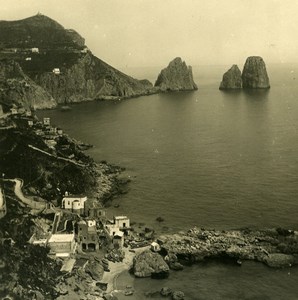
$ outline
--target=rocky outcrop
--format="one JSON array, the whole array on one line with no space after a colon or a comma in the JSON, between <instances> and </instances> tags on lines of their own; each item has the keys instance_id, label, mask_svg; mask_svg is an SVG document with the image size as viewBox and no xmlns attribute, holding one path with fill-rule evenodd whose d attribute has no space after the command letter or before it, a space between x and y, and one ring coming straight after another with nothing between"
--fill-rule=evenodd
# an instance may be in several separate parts
<instances>
[{"instance_id":1,"label":"rocky outcrop","mask_svg":"<svg viewBox=\"0 0 298 300\"><path fill-rule=\"evenodd\" d=\"M196 90L198 85L195 84L193 79L192 68L185 63L179 56L169 63L168 67L162 70L159 75L155 83L155 87L158 87L162 91L175 91Z\"/></svg>"},{"instance_id":2,"label":"rocky outcrop","mask_svg":"<svg viewBox=\"0 0 298 300\"><path fill-rule=\"evenodd\" d=\"M32 80L24 73L22 69L18 63L12 60L2 60L0 63L0 102L9 105L13 104L30 108L30 107L43 109L48 108L54 108L57 104L53 97L46 91Z\"/></svg>"},{"instance_id":3,"label":"rocky outcrop","mask_svg":"<svg viewBox=\"0 0 298 300\"><path fill-rule=\"evenodd\" d=\"M242 76L243 88L252 89L266 89L270 88L269 78L267 73L265 64L262 58L258 56L250 56L252 57L248 57L246 61L243 69Z\"/></svg>"},{"instance_id":4,"label":"rocky outcrop","mask_svg":"<svg viewBox=\"0 0 298 300\"><path fill-rule=\"evenodd\" d=\"M207 230L194 228L186 233L182 233L170 235L161 236L158 241L163 251L171 256L176 255L179 261L185 263L193 263L201 261L207 258L229 258L239 263L243 260L253 260L265 263L271 267L287 267L298 263L298 233L291 231L275 229L269 230L239 230L225 231Z\"/></svg>"},{"instance_id":5,"label":"rocky outcrop","mask_svg":"<svg viewBox=\"0 0 298 300\"><path fill-rule=\"evenodd\" d=\"M66 68L62 66L60 70L61 74L55 74L52 72L44 72L34 75L33 80L50 93L55 98L58 103L69 103L86 101L96 99L114 99L134 97L154 92L152 84L149 81L145 80L140 81L124 74L110 66L96 57L90 52L77 59L77 62Z\"/></svg>"},{"instance_id":6,"label":"rocky outcrop","mask_svg":"<svg viewBox=\"0 0 298 300\"><path fill-rule=\"evenodd\" d=\"M223 90L228 89L241 89L242 87L242 81L241 72L237 65L233 65L226 73L224 73L222 81L220 85L219 89Z\"/></svg>"},{"instance_id":7,"label":"rocky outcrop","mask_svg":"<svg viewBox=\"0 0 298 300\"><path fill-rule=\"evenodd\" d=\"M149 250L140 253L135 256L133 262L133 272L136 277L147 277L162 278L167 277L169 272L169 268L165 261L163 259L161 255L157 253L155 253Z\"/></svg>"},{"instance_id":8,"label":"rocky outcrop","mask_svg":"<svg viewBox=\"0 0 298 300\"><path fill-rule=\"evenodd\" d=\"M39 14L32 17L16 21L0 21L0 61L4 59L12 59L19 64L22 70L22 79L27 76L25 81L19 84L14 81L12 85L2 87L2 99L8 104L18 103L26 105L32 98L35 108L51 108L57 103L63 104L97 99L116 100L155 93L159 91L147 80L137 80L117 70L93 55L85 45L85 39L72 29L66 29L60 24L44 15ZM30 77L31 82L27 83ZM10 78L5 75L5 79Z\"/></svg>"}]
</instances>

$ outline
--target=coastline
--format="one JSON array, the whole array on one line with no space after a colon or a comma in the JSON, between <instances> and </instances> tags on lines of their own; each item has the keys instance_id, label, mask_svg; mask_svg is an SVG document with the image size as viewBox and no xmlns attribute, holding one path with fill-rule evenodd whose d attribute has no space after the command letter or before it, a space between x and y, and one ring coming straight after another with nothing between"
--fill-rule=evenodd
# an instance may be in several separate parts
<instances>
[{"instance_id":1,"label":"coastline","mask_svg":"<svg viewBox=\"0 0 298 300\"><path fill-rule=\"evenodd\" d=\"M111 294L115 294L115 297L116 295L119 300L121 296L125 297L124 293L126 285L127 286L132 286L133 288L133 281L129 281L121 284L121 287L119 284L119 276L124 273L128 273L131 268L133 264L133 260L136 254L150 248L147 245L146 247L138 248L139 249L134 249L135 252L131 252L129 248L123 248L124 253L125 251L125 256L122 262L109 262L109 266L110 272L104 272L102 279L102 282L107 283L107 288L106 293ZM138 299L132 296L130 299Z\"/></svg>"}]
</instances>

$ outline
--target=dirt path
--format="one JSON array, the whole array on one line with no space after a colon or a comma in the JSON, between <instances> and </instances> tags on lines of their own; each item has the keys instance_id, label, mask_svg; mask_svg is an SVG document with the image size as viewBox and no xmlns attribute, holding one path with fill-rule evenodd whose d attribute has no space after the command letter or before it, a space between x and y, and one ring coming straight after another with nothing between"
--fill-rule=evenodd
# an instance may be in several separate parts
<instances>
[{"instance_id":1,"label":"dirt path","mask_svg":"<svg viewBox=\"0 0 298 300\"><path fill-rule=\"evenodd\" d=\"M38 202L28 197L25 197L22 191L23 181L22 179L16 178L14 179L4 179L4 181L13 182L15 183L14 192L20 201L29 206L33 209L41 210L46 208L46 203L44 202Z\"/></svg>"}]
</instances>

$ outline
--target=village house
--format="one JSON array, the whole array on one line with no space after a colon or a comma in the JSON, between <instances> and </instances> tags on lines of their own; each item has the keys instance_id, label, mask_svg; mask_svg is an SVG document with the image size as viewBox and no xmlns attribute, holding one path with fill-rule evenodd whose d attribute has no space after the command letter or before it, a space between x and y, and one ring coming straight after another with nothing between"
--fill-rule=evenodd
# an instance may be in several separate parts
<instances>
[{"instance_id":1,"label":"village house","mask_svg":"<svg viewBox=\"0 0 298 300\"><path fill-rule=\"evenodd\" d=\"M63 134L63 130L61 128L57 128L57 133L58 135L62 135Z\"/></svg>"},{"instance_id":2,"label":"village house","mask_svg":"<svg viewBox=\"0 0 298 300\"><path fill-rule=\"evenodd\" d=\"M92 219L85 219L87 220L82 220L77 223L78 227L78 240L83 251L95 251L99 249L99 239L97 233L96 221Z\"/></svg>"},{"instance_id":3,"label":"village house","mask_svg":"<svg viewBox=\"0 0 298 300\"><path fill-rule=\"evenodd\" d=\"M84 204L86 200L87 202L87 196L79 195L68 195L66 192L66 194L62 200L62 208L66 209L78 214L83 214L84 212Z\"/></svg>"},{"instance_id":4,"label":"village house","mask_svg":"<svg viewBox=\"0 0 298 300\"><path fill-rule=\"evenodd\" d=\"M57 144L57 142L53 139L46 139L45 141L44 139L45 144L50 148L55 150L55 148Z\"/></svg>"},{"instance_id":5,"label":"village house","mask_svg":"<svg viewBox=\"0 0 298 300\"><path fill-rule=\"evenodd\" d=\"M70 233L72 234L52 234L50 238L48 240L48 245L50 248L50 254L55 254L57 258L58 257L68 257L75 252L76 248L75 236L74 233Z\"/></svg>"},{"instance_id":6,"label":"village house","mask_svg":"<svg viewBox=\"0 0 298 300\"><path fill-rule=\"evenodd\" d=\"M50 123L50 118L48 117L44 117L43 120L43 125L48 125L49 127Z\"/></svg>"},{"instance_id":7,"label":"village house","mask_svg":"<svg viewBox=\"0 0 298 300\"><path fill-rule=\"evenodd\" d=\"M113 245L119 244L118 245L118 246L123 247L124 241L124 232L119 229L118 225L114 224L106 224L105 226L106 232L109 238Z\"/></svg>"},{"instance_id":8,"label":"village house","mask_svg":"<svg viewBox=\"0 0 298 300\"><path fill-rule=\"evenodd\" d=\"M55 68L51 71L56 75L62 74L61 73L59 68Z\"/></svg>"},{"instance_id":9,"label":"village house","mask_svg":"<svg viewBox=\"0 0 298 300\"><path fill-rule=\"evenodd\" d=\"M110 236L113 236L120 231L125 232L123 233L127 234L129 233L130 225L130 221L128 217L126 216L115 216L113 220L108 221L105 227L107 231Z\"/></svg>"},{"instance_id":10,"label":"village house","mask_svg":"<svg viewBox=\"0 0 298 300\"><path fill-rule=\"evenodd\" d=\"M33 120L28 120L28 126L32 127L34 125Z\"/></svg>"},{"instance_id":11,"label":"village house","mask_svg":"<svg viewBox=\"0 0 298 300\"><path fill-rule=\"evenodd\" d=\"M31 52L34 53L39 53L39 48L35 47L33 48L31 48Z\"/></svg>"},{"instance_id":12,"label":"village house","mask_svg":"<svg viewBox=\"0 0 298 300\"><path fill-rule=\"evenodd\" d=\"M114 223L119 229L124 231L128 231L130 227L130 221L128 217L126 216L115 216L114 219Z\"/></svg>"},{"instance_id":13,"label":"village house","mask_svg":"<svg viewBox=\"0 0 298 300\"><path fill-rule=\"evenodd\" d=\"M30 57L26 57L25 60L27 61L31 61L33 59Z\"/></svg>"},{"instance_id":14,"label":"village house","mask_svg":"<svg viewBox=\"0 0 298 300\"><path fill-rule=\"evenodd\" d=\"M18 109L14 107L10 109L10 113L14 115L17 114L18 114Z\"/></svg>"},{"instance_id":15,"label":"village house","mask_svg":"<svg viewBox=\"0 0 298 300\"><path fill-rule=\"evenodd\" d=\"M157 252L161 250L161 249L160 245L156 242L152 242L150 246L151 250L155 252Z\"/></svg>"},{"instance_id":16,"label":"village house","mask_svg":"<svg viewBox=\"0 0 298 300\"><path fill-rule=\"evenodd\" d=\"M118 231L118 233L117 231L113 237L112 241L113 245L117 247L117 246L122 248L124 244L124 233L122 231Z\"/></svg>"}]
</instances>

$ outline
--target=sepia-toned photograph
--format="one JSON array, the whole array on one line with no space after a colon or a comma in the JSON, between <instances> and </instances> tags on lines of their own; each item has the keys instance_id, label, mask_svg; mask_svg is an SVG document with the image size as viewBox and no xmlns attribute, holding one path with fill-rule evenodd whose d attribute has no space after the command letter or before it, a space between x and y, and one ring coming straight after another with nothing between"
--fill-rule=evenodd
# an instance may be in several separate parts
<instances>
[{"instance_id":1,"label":"sepia-toned photograph","mask_svg":"<svg viewBox=\"0 0 298 300\"><path fill-rule=\"evenodd\" d=\"M298 2L294 0L79 0L0 0L0 300L11 300L288 300L298 300Z\"/></svg>"}]
</instances>

